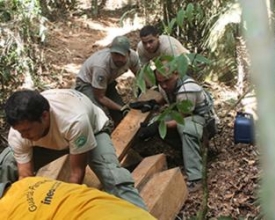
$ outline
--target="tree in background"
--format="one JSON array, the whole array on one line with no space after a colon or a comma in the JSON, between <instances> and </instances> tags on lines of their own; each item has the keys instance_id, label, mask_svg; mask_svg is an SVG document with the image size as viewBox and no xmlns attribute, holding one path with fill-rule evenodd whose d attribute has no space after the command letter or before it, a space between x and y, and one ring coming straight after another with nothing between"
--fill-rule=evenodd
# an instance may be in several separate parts
<instances>
[{"instance_id":1,"label":"tree in background","mask_svg":"<svg viewBox=\"0 0 275 220\"><path fill-rule=\"evenodd\" d=\"M3 99L8 95L8 91L11 91L25 83L32 84L34 79L36 79L36 75L40 66L41 66L42 60L41 54L39 50L38 45L45 40L45 36L46 26L45 27L46 18L40 15L40 8L38 2L33 0L34 1L0 1L0 17L1 21L0 26L0 53L1 51L0 61L1 73L0 71L1 93L0 102L2 103Z\"/></svg>"},{"instance_id":2,"label":"tree in background","mask_svg":"<svg viewBox=\"0 0 275 220\"><path fill-rule=\"evenodd\" d=\"M255 85L258 104L258 112L260 120L257 127L259 134L259 144L261 152L261 163L263 171L260 192L260 198L263 211L264 219L273 219L275 215L274 209L275 201L275 193L274 189L275 175L274 171L275 167L274 158L275 158L274 141L275 143L274 134L275 115L274 117L275 100L274 98L275 90L274 83L275 79L274 72L275 66L274 59L275 55L274 28L274 21L269 18L271 13L270 6L273 10L273 1L265 1L249 0L251 1L240 0L243 11L243 16L246 22L246 29L244 32L246 39L251 60L251 65L250 69L252 74L252 80Z\"/></svg>"}]
</instances>

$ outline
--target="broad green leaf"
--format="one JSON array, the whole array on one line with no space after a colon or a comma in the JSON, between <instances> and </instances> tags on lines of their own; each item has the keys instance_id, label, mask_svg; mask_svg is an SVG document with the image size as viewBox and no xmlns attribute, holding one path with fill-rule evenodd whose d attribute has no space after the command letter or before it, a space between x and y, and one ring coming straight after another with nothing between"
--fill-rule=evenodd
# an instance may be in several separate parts
<instances>
[{"instance_id":1,"label":"broad green leaf","mask_svg":"<svg viewBox=\"0 0 275 220\"><path fill-rule=\"evenodd\" d=\"M208 64L212 63L211 62L211 61L205 57L199 54L195 53L191 53L186 55L190 60L191 63L189 63L193 66L197 64L198 62Z\"/></svg>"},{"instance_id":2,"label":"broad green leaf","mask_svg":"<svg viewBox=\"0 0 275 220\"><path fill-rule=\"evenodd\" d=\"M195 53L190 53L186 55L189 59L191 63L192 65L197 54Z\"/></svg>"},{"instance_id":3,"label":"broad green leaf","mask_svg":"<svg viewBox=\"0 0 275 220\"><path fill-rule=\"evenodd\" d=\"M162 121L165 120L165 119L169 113L170 112L170 108L169 110L168 108L163 111L163 112L156 116L156 120L158 121Z\"/></svg>"},{"instance_id":4,"label":"broad green leaf","mask_svg":"<svg viewBox=\"0 0 275 220\"><path fill-rule=\"evenodd\" d=\"M184 117L181 115L183 114L181 114L177 111L173 111L175 110L171 111L170 116L171 114L172 119L176 121L176 122L180 124L184 124Z\"/></svg>"},{"instance_id":5,"label":"broad green leaf","mask_svg":"<svg viewBox=\"0 0 275 220\"><path fill-rule=\"evenodd\" d=\"M146 86L144 78L144 73L146 66L145 66L142 68L141 69L137 75L137 85L141 90L143 93L146 91Z\"/></svg>"},{"instance_id":6,"label":"broad green leaf","mask_svg":"<svg viewBox=\"0 0 275 220\"><path fill-rule=\"evenodd\" d=\"M191 3L189 3L186 8L186 14L185 12L186 16L186 17L189 22L190 25L193 19L194 5Z\"/></svg>"},{"instance_id":7,"label":"broad green leaf","mask_svg":"<svg viewBox=\"0 0 275 220\"><path fill-rule=\"evenodd\" d=\"M177 103L177 108L179 111L180 112L184 114L190 114L191 112L190 110L192 107L193 106L191 101L187 100L182 101Z\"/></svg>"},{"instance_id":8,"label":"broad green leaf","mask_svg":"<svg viewBox=\"0 0 275 220\"><path fill-rule=\"evenodd\" d=\"M203 17L202 15L198 13L198 15L197 13L195 17L196 17L197 22L201 22L201 21Z\"/></svg>"},{"instance_id":9,"label":"broad green leaf","mask_svg":"<svg viewBox=\"0 0 275 220\"><path fill-rule=\"evenodd\" d=\"M145 68L144 72L145 74L145 78L148 79L151 84L154 85L156 84L156 81L155 76L153 71L149 65L148 64Z\"/></svg>"},{"instance_id":10,"label":"broad green leaf","mask_svg":"<svg viewBox=\"0 0 275 220\"><path fill-rule=\"evenodd\" d=\"M175 58L170 62L168 63L169 67L168 65L169 69L169 74L177 70L178 66L177 59Z\"/></svg>"},{"instance_id":11,"label":"broad green leaf","mask_svg":"<svg viewBox=\"0 0 275 220\"><path fill-rule=\"evenodd\" d=\"M154 61L156 69L160 69L163 65L161 60L164 59L165 59L163 55L162 57L157 57Z\"/></svg>"},{"instance_id":12,"label":"broad green leaf","mask_svg":"<svg viewBox=\"0 0 275 220\"><path fill-rule=\"evenodd\" d=\"M155 117L156 121L160 121L164 120L166 114L164 114L163 112L159 114Z\"/></svg>"},{"instance_id":13,"label":"broad green leaf","mask_svg":"<svg viewBox=\"0 0 275 220\"><path fill-rule=\"evenodd\" d=\"M205 18L204 13L200 5L200 4L197 3L195 9L196 7L196 18L198 22L200 22L204 19L202 18Z\"/></svg>"},{"instance_id":14,"label":"broad green leaf","mask_svg":"<svg viewBox=\"0 0 275 220\"><path fill-rule=\"evenodd\" d=\"M167 33L170 34L171 34L175 23L176 23L176 18L173 18L169 23L167 29Z\"/></svg>"},{"instance_id":15,"label":"broad green leaf","mask_svg":"<svg viewBox=\"0 0 275 220\"><path fill-rule=\"evenodd\" d=\"M159 57L155 60L155 64L157 71L163 75L167 75L168 74L166 68L165 68L167 64L163 64L163 61L167 61L168 65L169 65L170 62L173 61L174 57L169 55L164 55ZM168 66L169 68L171 67L169 66Z\"/></svg>"},{"instance_id":16,"label":"broad green leaf","mask_svg":"<svg viewBox=\"0 0 275 220\"><path fill-rule=\"evenodd\" d=\"M159 64L163 61L171 62L174 58L174 56L170 55L162 55L158 56L155 60L155 63L158 63Z\"/></svg>"},{"instance_id":17,"label":"broad green leaf","mask_svg":"<svg viewBox=\"0 0 275 220\"><path fill-rule=\"evenodd\" d=\"M188 3L187 7L186 8L186 13L189 14L193 13L194 9L194 4L192 3Z\"/></svg>"},{"instance_id":18,"label":"broad green leaf","mask_svg":"<svg viewBox=\"0 0 275 220\"><path fill-rule=\"evenodd\" d=\"M164 66L160 60L156 60L155 64L157 72L158 72L163 75L165 75L166 71Z\"/></svg>"},{"instance_id":19,"label":"broad green leaf","mask_svg":"<svg viewBox=\"0 0 275 220\"><path fill-rule=\"evenodd\" d=\"M199 54L198 53L195 57L195 60L206 64L210 64L211 63L210 60L203 56Z\"/></svg>"},{"instance_id":20,"label":"broad green leaf","mask_svg":"<svg viewBox=\"0 0 275 220\"><path fill-rule=\"evenodd\" d=\"M178 26L181 26L179 27L183 28L183 25L185 12L182 8L179 12L178 10L176 21Z\"/></svg>"},{"instance_id":21,"label":"broad green leaf","mask_svg":"<svg viewBox=\"0 0 275 220\"><path fill-rule=\"evenodd\" d=\"M159 127L158 126L159 133L161 138L164 139L164 137L165 137L167 132L167 128L165 122L166 121L161 121Z\"/></svg>"},{"instance_id":22,"label":"broad green leaf","mask_svg":"<svg viewBox=\"0 0 275 220\"><path fill-rule=\"evenodd\" d=\"M142 93L145 93L146 91L146 85L144 80L139 80L141 81L137 81L137 86L141 89Z\"/></svg>"},{"instance_id":23,"label":"broad green leaf","mask_svg":"<svg viewBox=\"0 0 275 220\"><path fill-rule=\"evenodd\" d=\"M185 57L187 56L185 56L181 54L181 55L176 58L177 60L177 70L179 74L183 77L186 73L188 69L188 59Z\"/></svg>"}]
</instances>

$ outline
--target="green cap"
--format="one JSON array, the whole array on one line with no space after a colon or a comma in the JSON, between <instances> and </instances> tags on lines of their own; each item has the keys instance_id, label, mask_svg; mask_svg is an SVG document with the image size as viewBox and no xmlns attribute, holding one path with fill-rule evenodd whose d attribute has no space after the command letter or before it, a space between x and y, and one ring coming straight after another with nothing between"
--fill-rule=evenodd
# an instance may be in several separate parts
<instances>
[{"instance_id":1,"label":"green cap","mask_svg":"<svg viewBox=\"0 0 275 220\"><path fill-rule=\"evenodd\" d=\"M4 194L6 188L11 185L11 182L2 182L4 183L0 183L0 197L1 199Z\"/></svg>"},{"instance_id":2,"label":"green cap","mask_svg":"<svg viewBox=\"0 0 275 220\"><path fill-rule=\"evenodd\" d=\"M112 42L110 47L110 51L114 53L118 53L124 56L126 56L130 50L130 43L128 38L124 36L118 36L114 38Z\"/></svg>"}]
</instances>

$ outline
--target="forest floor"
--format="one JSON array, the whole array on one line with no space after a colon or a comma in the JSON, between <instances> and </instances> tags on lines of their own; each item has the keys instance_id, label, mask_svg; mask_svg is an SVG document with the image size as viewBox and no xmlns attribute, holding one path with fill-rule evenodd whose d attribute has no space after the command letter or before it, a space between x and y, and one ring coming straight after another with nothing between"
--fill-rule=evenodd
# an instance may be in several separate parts
<instances>
[{"instance_id":1,"label":"forest floor","mask_svg":"<svg viewBox=\"0 0 275 220\"><path fill-rule=\"evenodd\" d=\"M260 174L258 146L246 144L234 144L233 135L233 129L236 112L244 108L241 104L230 111L232 104L237 101L238 96L235 89L216 82L209 82L208 86L214 96L217 113L220 117L221 121L219 134L210 142L210 147L208 156L207 171L208 178L207 181L209 196L207 204L207 219L217 219L223 216L231 217L233 219L255 219L260 216L260 207L257 201L257 190L259 186L259 172ZM133 49L135 49L139 40L139 31L140 25L125 25L123 28L119 26L119 19L121 14L106 12L94 20L84 15L80 16L71 16L65 20L50 23L50 27L44 49L45 59L49 68L46 70L42 70L43 84L50 88L69 88L73 86L75 77L84 61L93 53L107 46L116 35L125 35L129 37ZM171 147L161 140L153 140L148 143L144 143L134 149L144 157L162 152L166 154L169 166L183 166L180 150ZM177 219L189 219L197 213L201 207L204 192L201 190L194 193L190 193L188 198L178 215ZM132 88L133 79L131 75L126 75L119 80L119 88L122 94L130 99L133 92ZM51 75L55 73L54 80Z\"/></svg>"}]
</instances>

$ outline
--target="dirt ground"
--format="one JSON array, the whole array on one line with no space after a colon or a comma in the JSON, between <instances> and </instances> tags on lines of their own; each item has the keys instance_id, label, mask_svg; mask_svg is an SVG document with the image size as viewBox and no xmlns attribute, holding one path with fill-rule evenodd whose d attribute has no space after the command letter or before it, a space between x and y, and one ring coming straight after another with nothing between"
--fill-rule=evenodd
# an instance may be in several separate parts
<instances>
[{"instance_id":1,"label":"dirt ground","mask_svg":"<svg viewBox=\"0 0 275 220\"><path fill-rule=\"evenodd\" d=\"M209 87L215 98L215 104L217 112L221 119L220 132L211 142L209 151L207 168L208 178L208 189L209 193L207 219L216 219L222 216L229 216L233 219L255 219L260 214L260 209L257 203L257 197L256 193L258 188L259 172L259 153L256 145L242 144L234 144L233 135L234 118L241 105L225 114L232 104L232 100L236 99L237 95L233 89L214 82L210 82ZM49 70L43 70L41 75L47 88L69 88L73 85L75 76L79 70L83 62L94 52L108 45L114 36L125 34L130 38L132 48L135 49L138 41L139 41L138 32L139 25L120 28L118 24L119 16L111 15L106 15L95 19L84 17L73 16L64 21L52 22L45 45L45 58L49 66ZM163 152L165 153L170 167L177 166L182 166L181 153L179 149L175 149L160 140L154 140L151 143L139 145L140 147L135 149L143 157ZM201 207L203 195L202 190L189 195L188 199L178 215L177 219L189 219L197 213ZM120 79L120 87L122 94L132 94L132 78L130 74ZM49 74L55 74L55 81L49 79ZM131 96L125 98L131 99Z\"/></svg>"}]
</instances>

